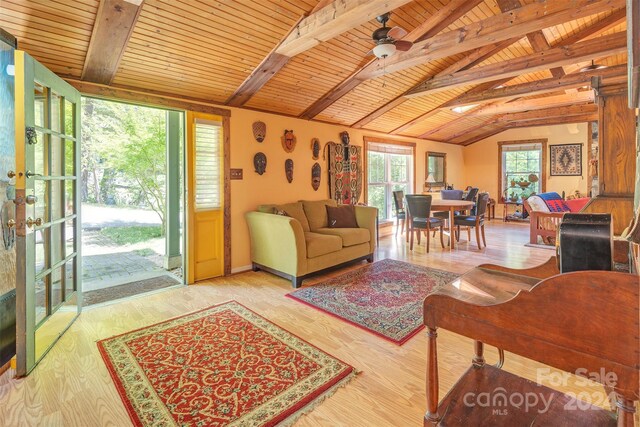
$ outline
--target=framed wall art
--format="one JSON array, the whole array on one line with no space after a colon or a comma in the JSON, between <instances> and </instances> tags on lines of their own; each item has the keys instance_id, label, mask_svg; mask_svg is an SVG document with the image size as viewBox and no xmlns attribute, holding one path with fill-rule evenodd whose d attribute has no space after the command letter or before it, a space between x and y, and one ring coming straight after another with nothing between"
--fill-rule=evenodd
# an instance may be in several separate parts
<instances>
[{"instance_id":1,"label":"framed wall art","mask_svg":"<svg viewBox=\"0 0 640 427\"><path fill-rule=\"evenodd\" d=\"M583 144L561 144L559 145L550 145L550 176L582 176L582 150Z\"/></svg>"}]
</instances>

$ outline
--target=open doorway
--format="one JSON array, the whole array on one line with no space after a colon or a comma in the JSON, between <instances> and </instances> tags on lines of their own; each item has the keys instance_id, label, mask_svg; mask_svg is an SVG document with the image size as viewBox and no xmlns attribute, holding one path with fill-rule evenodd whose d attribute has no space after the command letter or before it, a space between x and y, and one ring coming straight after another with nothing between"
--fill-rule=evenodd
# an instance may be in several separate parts
<instances>
[{"instance_id":1,"label":"open doorway","mask_svg":"<svg viewBox=\"0 0 640 427\"><path fill-rule=\"evenodd\" d=\"M81 194L82 206L82 250L84 305L88 306L107 302L176 285L183 284L183 175L184 113L93 98L83 97L82 102Z\"/></svg>"}]
</instances>

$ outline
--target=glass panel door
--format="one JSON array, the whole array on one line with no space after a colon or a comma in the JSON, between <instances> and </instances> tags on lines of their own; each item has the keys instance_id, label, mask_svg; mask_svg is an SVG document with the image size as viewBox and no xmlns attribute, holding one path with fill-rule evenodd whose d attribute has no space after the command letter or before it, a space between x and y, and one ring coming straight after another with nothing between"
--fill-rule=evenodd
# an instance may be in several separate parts
<instances>
[{"instance_id":1,"label":"glass panel door","mask_svg":"<svg viewBox=\"0 0 640 427\"><path fill-rule=\"evenodd\" d=\"M25 53L16 50L15 57L16 91L16 162L18 171L16 185L16 245L18 257L16 297L18 314L17 323L17 375L27 375L77 317L81 308L81 296L79 244L80 239L78 191L80 108L80 95L76 90Z\"/></svg>"}]
</instances>

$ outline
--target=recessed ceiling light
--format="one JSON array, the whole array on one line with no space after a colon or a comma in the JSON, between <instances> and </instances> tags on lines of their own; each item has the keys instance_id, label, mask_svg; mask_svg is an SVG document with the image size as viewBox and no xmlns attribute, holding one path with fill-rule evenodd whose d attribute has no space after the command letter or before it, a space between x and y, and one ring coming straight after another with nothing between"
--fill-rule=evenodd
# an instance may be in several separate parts
<instances>
[{"instance_id":1,"label":"recessed ceiling light","mask_svg":"<svg viewBox=\"0 0 640 427\"><path fill-rule=\"evenodd\" d=\"M452 108L452 111L460 114L470 110L476 107L478 105L476 104L470 104L472 105L459 106Z\"/></svg>"}]
</instances>

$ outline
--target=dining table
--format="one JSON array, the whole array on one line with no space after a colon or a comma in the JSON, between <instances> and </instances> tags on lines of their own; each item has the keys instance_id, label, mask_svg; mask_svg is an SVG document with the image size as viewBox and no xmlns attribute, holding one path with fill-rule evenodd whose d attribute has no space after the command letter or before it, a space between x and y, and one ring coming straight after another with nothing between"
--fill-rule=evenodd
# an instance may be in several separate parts
<instances>
[{"instance_id":1,"label":"dining table","mask_svg":"<svg viewBox=\"0 0 640 427\"><path fill-rule=\"evenodd\" d=\"M431 211L449 211L449 230L448 234L450 242L450 248L452 251L455 247L455 235L453 232L453 222L455 211L459 211L470 210L475 206L475 202L472 201L460 200L436 199L432 199L431 206ZM409 226L411 219L407 218L406 222L407 232L407 237L409 234Z\"/></svg>"}]
</instances>

